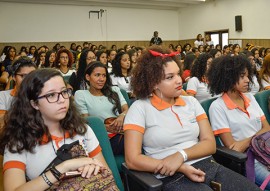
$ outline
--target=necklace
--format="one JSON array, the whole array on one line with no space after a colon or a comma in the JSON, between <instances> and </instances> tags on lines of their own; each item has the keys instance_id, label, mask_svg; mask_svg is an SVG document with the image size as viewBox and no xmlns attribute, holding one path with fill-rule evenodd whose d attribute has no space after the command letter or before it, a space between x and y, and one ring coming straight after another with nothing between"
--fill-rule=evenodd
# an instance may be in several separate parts
<instances>
[{"instance_id":1,"label":"necklace","mask_svg":"<svg viewBox=\"0 0 270 191\"><path fill-rule=\"evenodd\" d=\"M57 152L53 144L53 140L52 139L51 143L54 151L57 156ZM64 145L65 143L65 131L64 134L63 138L64 136Z\"/></svg>"}]
</instances>

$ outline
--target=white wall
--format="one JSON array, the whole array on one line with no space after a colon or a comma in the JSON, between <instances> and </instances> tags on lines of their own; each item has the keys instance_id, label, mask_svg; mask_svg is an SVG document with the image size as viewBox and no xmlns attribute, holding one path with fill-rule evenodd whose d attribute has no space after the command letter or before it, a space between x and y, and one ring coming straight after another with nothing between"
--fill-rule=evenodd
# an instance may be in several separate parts
<instances>
[{"instance_id":1,"label":"white wall","mask_svg":"<svg viewBox=\"0 0 270 191\"><path fill-rule=\"evenodd\" d=\"M238 39L270 39L269 9L270 5L270 1L268 0L207 0L205 4L195 5L193 7L183 8L179 10L179 39L191 39L196 38L197 34L200 33L202 34L206 31L225 29L229 29L229 38ZM235 32L235 15L242 15L242 24L243 28L242 32Z\"/></svg>"},{"instance_id":2,"label":"white wall","mask_svg":"<svg viewBox=\"0 0 270 191\"><path fill-rule=\"evenodd\" d=\"M139 9L104 7L91 7L87 6L31 4L9 3L0 2L0 42L41 42L76 41L107 41L136 40L140 41L149 40L153 36L153 31L158 30L163 40L179 40L178 27L178 11L162 10ZM91 18L89 20L89 10L100 10L101 8L106 10L103 14L102 18L98 19L96 14L91 14Z\"/></svg>"},{"instance_id":3,"label":"white wall","mask_svg":"<svg viewBox=\"0 0 270 191\"><path fill-rule=\"evenodd\" d=\"M29 4L11 3L0 2L0 42L46 42L50 41L54 42L63 41L107 41L136 40L141 41L148 40L152 37L153 31L158 30L163 40L178 40L191 39L195 38L198 33L203 33L207 31L225 29L229 29L229 39L270 39L270 29L268 12L270 5L270 0L209 0L203 4L195 5L180 9L179 11L167 10L133 9L129 8L99 7L60 5ZM235 15L242 15L243 32L235 32ZM96 14L91 14L91 19L89 19L89 11L102 9L107 10L99 20Z\"/></svg>"}]
</instances>

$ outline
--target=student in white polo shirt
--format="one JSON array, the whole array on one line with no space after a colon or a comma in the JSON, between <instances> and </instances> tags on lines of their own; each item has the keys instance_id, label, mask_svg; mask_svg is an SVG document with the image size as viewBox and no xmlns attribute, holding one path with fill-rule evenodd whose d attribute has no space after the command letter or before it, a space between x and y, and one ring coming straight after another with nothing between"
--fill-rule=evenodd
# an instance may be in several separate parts
<instances>
[{"instance_id":1,"label":"student in white polo shirt","mask_svg":"<svg viewBox=\"0 0 270 191\"><path fill-rule=\"evenodd\" d=\"M212 57L209 53L205 53L200 55L199 56L194 62L191 69L191 74L190 78L188 82L186 91L189 95L193 96L200 102L204 101L208 99L212 98L212 96L209 91L208 88L208 82L206 76L207 71L210 66L212 62Z\"/></svg>"},{"instance_id":2,"label":"student in white polo shirt","mask_svg":"<svg viewBox=\"0 0 270 191\"><path fill-rule=\"evenodd\" d=\"M80 171L82 177L89 177L93 174L98 174L101 167L108 167L103 157L99 143L95 135L89 126L86 125L80 116L71 100L72 90L68 89L60 72L54 69L39 69L27 75L20 87L18 94L15 98L7 117L6 124L0 137L0 150L4 155L3 169L4 173L4 190L45 190L60 179L59 174L71 171ZM71 143L78 140L82 142L84 150L90 156L74 159L70 159L52 167L49 171L43 172L56 156L57 151L62 145ZM25 181L27 177L30 181Z\"/></svg>"},{"instance_id":3,"label":"student in white polo shirt","mask_svg":"<svg viewBox=\"0 0 270 191\"><path fill-rule=\"evenodd\" d=\"M250 87L250 83L252 82L253 70L252 65L246 57L242 55L238 56L225 56L214 60L209 70L208 75L209 85L211 93L223 95L212 103L209 110L211 124L215 135L219 136L225 146L236 151L245 152L249 146L252 138L254 136L270 130L269 125L262 110L251 93L247 93ZM264 180L270 173L267 168L257 161L255 161L255 168L256 184L261 185ZM267 189L270 188L268 184Z\"/></svg>"},{"instance_id":4,"label":"student in white polo shirt","mask_svg":"<svg viewBox=\"0 0 270 191\"><path fill-rule=\"evenodd\" d=\"M175 54L160 47L149 47L151 48L144 52L133 72L131 83L132 88L135 94L139 99L132 104L127 114L124 122L125 144L125 159L128 167L135 170L153 172L163 183L163 191L181 190L185 191L190 190L211 191L210 182L215 181L222 185L222 191L251 191L260 190L256 185L250 182L244 177L222 166L215 162L211 155L215 152L215 140L207 117L203 109L197 100L191 96L180 96L182 89L181 70L180 63Z\"/></svg>"},{"instance_id":5,"label":"student in white polo shirt","mask_svg":"<svg viewBox=\"0 0 270 191\"><path fill-rule=\"evenodd\" d=\"M14 97L15 97L20 86L25 76L32 71L36 69L36 65L33 63L31 59L25 56L23 56L17 58L12 65L11 69L13 80L15 84L13 89L8 90L4 91L0 91L0 128L2 128L4 121L4 117L9 109L12 101Z\"/></svg>"}]
</instances>

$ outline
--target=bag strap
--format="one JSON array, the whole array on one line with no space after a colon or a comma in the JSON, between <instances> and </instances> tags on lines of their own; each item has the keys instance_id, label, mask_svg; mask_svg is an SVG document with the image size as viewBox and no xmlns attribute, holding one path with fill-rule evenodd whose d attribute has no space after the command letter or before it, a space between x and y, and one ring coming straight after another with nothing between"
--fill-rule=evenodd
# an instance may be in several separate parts
<instances>
[{"instance_id":1,"label":"bag strap","mask_svg":"<svg viewBox=\"0 0 270 191\"><path fill-rule=\"evenodd\" d=\"M270 176L269 174L263 182L261 186L260 185L260 189L265 190L266 187L270 180Z\"/></svg>"},{"instance_id":2,"label":"bag strap","mask_svg":"<svg viewBox=\"0 0 270 191\"><path fill-rule=\"evenodd\" d=\"M68 152L74 145L79 144L79 141L78 140L74 142L69 144L65 144L60 147L57 151L56 156L51 162L44 170L41 174L45 173L46 172L53 166L55 166L61 163L66 160L72 159L72 155Z\"/></svg>"},{"instance_id":3,"label":"bag strap","mask_svg":"<svg viewBox=\"0 0 270 191\"><path fill-rule=\"evenodd\" d=\"M247 152L247 158L248 156L246 163L246 174L247 178L253 182L255 182L255 159L254 155L251 150L250 147Z\"/></svg>"}]
</instances>

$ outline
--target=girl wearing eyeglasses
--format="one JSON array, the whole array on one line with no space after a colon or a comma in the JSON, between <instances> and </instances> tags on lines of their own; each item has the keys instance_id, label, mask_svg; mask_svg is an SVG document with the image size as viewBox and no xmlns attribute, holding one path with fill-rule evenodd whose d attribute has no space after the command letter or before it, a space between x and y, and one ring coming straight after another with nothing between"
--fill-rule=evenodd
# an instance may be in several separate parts
<instances>
[{"instance_id":1,"label":"girl wearing eyeglasses","mask_svg":"<svg viewBox=\"0 0 270 191\"><path fill-rule=\"evenodd\" d=\"M84 123L70 98L72 94L71 90L67 88L62 76L59 71L52 69L39 69L26 76L17 96L14 101L6 119L6 125L0 137L0 142L1 154L4 150L4 190L8 191L19 190L30 190L34 191L41 190L45 190L58 181L55 171L51 170L44 172L44 170L56 156L57 150L64 144L69 144L75 141L80 140L84 143L83 146L89 157L85 157L67 160L53 167L61 174L71 171L76 171L80 173L82 177L89 178L91 175L99 173L100 169L107 167L98 141L90 127Z\"/></svg>"},{"instance_id":2,"label":"girl wearing eyeglasses","mask_svg":"<svg viewBox=\"0 0 270 191\"><path fill-rule=\"evenodd\" d=\"M25 56L26 57L20 57L15 61L11 67L11 69L13 76L13 82L15 83L15 87L12 88L14 89L10 89L5 91L0 91L0 129L2 126L4 121L3 120L4 116L9 109L12 101L15 95L16 96L17 95L17 91L21 84L25 76L32 71L36 69L36 65L31 61L31 59Z\"/></svg>"},{"instance_id":3,"label":"girl wearing eyeglasses","mask_svg":"<svg viewBox=\"0 0 270 191\"><path fill-rule=\"evenodd\" d=\"M61 73L65 78L65 80L67 83L69 79L73 72L76 72L76 70L72 68L72 66L74 62L73 54L68 50L66 49L61 49L57 52L56 61L55 59L56 67Z\"/></svg>"}]
</instances>

